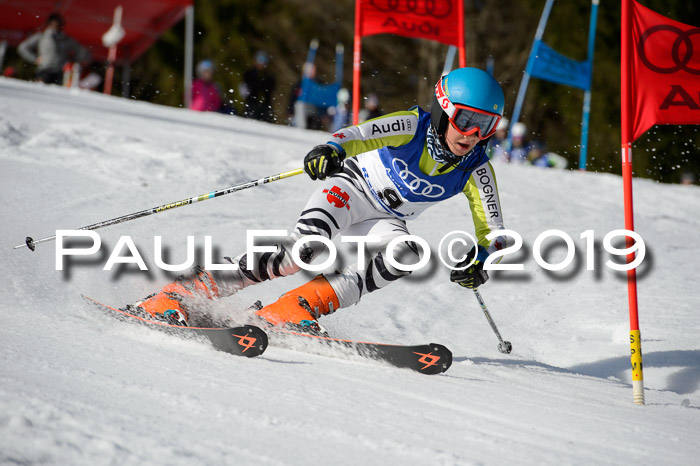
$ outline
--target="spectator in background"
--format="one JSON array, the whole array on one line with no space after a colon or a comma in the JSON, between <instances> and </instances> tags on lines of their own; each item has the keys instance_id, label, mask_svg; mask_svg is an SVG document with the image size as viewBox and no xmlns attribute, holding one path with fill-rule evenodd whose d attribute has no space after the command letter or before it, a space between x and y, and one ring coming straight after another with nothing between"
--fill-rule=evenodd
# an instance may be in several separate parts
<instances>
[{"instance_id":1,"label":"spectator in background","mask_svg":"<svg viewBox=\"0 0 700 466\"><path fill-rule=\"evenodd\" d=\"M556 153L547 151L546 144L539 141L532 141L528 146L528 152L527 159L530 164L541 167L548 168L566 169L568 165L568 160L564 157Z\"/></svg>"},{"instance_id":2,"label":"spectator in background","mask_svg":"<svg viewBox=\"0 0 700 466\"><path fill-rule=\"evenodd\" d=\"M350 92L345 88L341 88L337 94L337 105L334 107L329 107L329 112L333 118L331 125L329 129L332 134L349 125L350 115L346 106L350 99Z\"/></svg>"},{"instance_id":3,"label":"spectator in background","mask_svg":"<svg viewBox=\"0 0 700 466\"><path fill-rule=\"evenodd\" d=\"M63 17L54 12L48 17L43 31L35 33L23 41L18 47L18 51L24 60L37 65L35 76L37 80L45 83L62 84L64 65L70 62L78 62L82 68L86 68L91 58L89 51L63 32L65 23Z\"/></svg>"},{"instance_id":4,"label":"spectator in background","mask_svg":"<svg viewBox=\"0 0 700 466\"><path fill-rule=\"evenodd\" d=\"M684 172L681 176L680 184L685 185L691 185L695 184L696 180L696 179L695 175L691 172Z\"/></svg>"},{"instance_id":5,"label":"spectator in background","mask_svg":"<svg viewBox=\"0 0 700 466\"><path fill-rule=\"evenodd\" d=\"M520 122L516 122L511 129L511 135L512 145L509 152L509 162L519 164L525 163L527 159L528 149L528 143L525 138L527 129L525 124Z\"/></svg>"},{"instance_id":6,"label":"spectator in background","mask_svg":"<svg viewBox=\"0 0 700 466\"><path fill-rule=\"evenodd\" d=\"M314 81L316 74L316 66L312 63L305 63L303 67L303 77L295 86L292 90L293 94L293 100L290 100L290 110L293 111L292 125L299 128L306 129L321 129L322 125L322 117L320 109L308 100L310 96L306 94L309 92L308 85L309 81Z\"/></svg>"},{"instance_id":7,"label":"spectator in background","mask_svg":"<svg viewBox=\"0 0 700 466\"><path fill-rule=\"evenodd\" d=\"M265 51L257 51L255 58L255 65L244 73L244 84L241 89L242 93L245 98L245 103L244 116L268 122L273 122L274 120L272 109L272 94L275 88L275 79L268 70L269 57Z\"/></svg>"},{"instance_id":8,"label":"spectator in background","mask_svg":"<svg viewBox=\"0 0 700 466\"><path fill-rule=\"evenodd\" d=\"M527 147L527 161L531 164L535 166L548 167L548 161L544 145L542 142L534 140L529 143Z\"/></svg>"},{"instance_id":9,"label":"spectator in background","mask_svg":"<svg viewBox=\"0 0 700 466\"><path fill-rule=\"evenodd\" d=\"M287 123L291 126L298 126L296 123L296 118L295 111L296 104L301 94L302 87L301 86L301 80L294 83L290 90L288 103L287 108Z\"/></svg>"},{"instance_id":10,"label":"spectator in background","mask_svg":"<svg viewBox=\"0 0 700 466\"><path fill-rule=\"evenodd\" d=\"M211 111L216 112L221 109L221 91L219 86L213 80L214 64L209 60L203 60L197 66L196 71L197 77L192 84L192 97L190 105L190 109L198 111Z\"/></svg>"},{"instance_id":11,"label":"spectator in background","mask_svg":"<svg viewBox=\"0 0 700 466\"><path fill-rule=\"evenodd\" d=\"M509 121L507 118L502 118L498 124L496 132L489 142L487 151L489 155L489 160L505 163L509 162L509 144L507 136Z\"/></svg>"},{"instance_id":12,"label":"spectator in background","mask_svg":"<svg viewBox=\"0 0 700 466\"><path fill-rule=\"evenodd\" d=\"M362 122L379 117L383 115L379 109L379 99L376 93L371 93L366 97L364 108L360 112L359 117L359 121Z\"/></svg>"}]
</instances>

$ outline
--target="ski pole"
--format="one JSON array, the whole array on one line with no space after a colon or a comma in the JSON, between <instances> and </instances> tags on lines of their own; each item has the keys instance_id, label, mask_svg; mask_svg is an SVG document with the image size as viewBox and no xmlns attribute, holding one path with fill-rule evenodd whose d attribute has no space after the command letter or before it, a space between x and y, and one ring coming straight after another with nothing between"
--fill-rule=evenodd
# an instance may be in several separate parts
<instances>
[{"instance_id":1,"label":"ski pole","mask_svg":"<svg viewBox=\"0 0 700 466\"><path fill-rule=\"evenodd\" d=\"M486 318L497 337L499 342L498 348L499 352L506 354L510 354L512 350L512 344L508 341L503 340L497 327L491 316L487 307L483 299L477 289L473 289L474 293L483 311Z\"/></svg>"},{"instance_id":2,"label":"ski pole","mask_svg":"<svg viewBox=\"0 0 700 466\"><path fill-rule=\"evenodd\" d=\"M92 230L133 220L139 218L159 213L179 207L203 201L228 194L245 189L298 175L304 172L302 167L298 169L266 177L230 187L193 197L144 210L79 228L79 230ZM55 235L35 240L31 237L26 237L24 244L17 245L13 249L26 247L34 252L36 244L53 240L57 237Z\"/></svg>"}]
</instances>

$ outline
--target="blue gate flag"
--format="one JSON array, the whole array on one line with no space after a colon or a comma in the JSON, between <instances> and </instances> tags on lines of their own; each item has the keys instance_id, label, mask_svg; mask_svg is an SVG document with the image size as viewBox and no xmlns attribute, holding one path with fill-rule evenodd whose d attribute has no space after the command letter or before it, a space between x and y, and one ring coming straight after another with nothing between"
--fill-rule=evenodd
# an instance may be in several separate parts
<instances>
[{"instance_id":1,"label":"blue gate flag","mask_svg":"<svg viewBox=\"0 0 700 466\"><path fill-rule=\"evenodd\" d=\"M301 89L302 89L301 94L298 100L304 102L314 105L320 109L324 110L330 107L335 107L337 104L337 96L341 86L339 82L328 84L321 84L310 78L305 76L302 80Z\"/></svg>"},{"instance_id":2,"label":"blue gate flag","mask_svg":"<svg viewBox=\"0 0 700 466\"><path fill-rule=\"evenodd\" d=\"M527 72L532 76L541 79L578 88L584 90L591 90L591 65L589 60L581 61L576 61L565 56L557 52L541 40L537 40L534 45L532 55L535 59L528 61Z\"/></svg>"}]
</instances>

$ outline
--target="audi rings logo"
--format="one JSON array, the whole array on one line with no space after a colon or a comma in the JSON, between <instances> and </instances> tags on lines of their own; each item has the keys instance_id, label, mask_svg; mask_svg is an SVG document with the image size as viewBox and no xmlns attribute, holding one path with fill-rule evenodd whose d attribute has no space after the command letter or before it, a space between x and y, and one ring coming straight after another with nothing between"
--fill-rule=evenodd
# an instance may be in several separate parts
<instances>
[{"instance_id":1,"label":"audi rings logo","mask_svg":"<svg viewBox=\"0 0 700 466\"><path fill-rule=\"evenodd\" d=\"M684 31L675 26L662 24L650 27L643 33L639 41L639 54L640 58L646 67L655 72L663 74L668 74L675 73L682 70L694 75L700 75L700 68L693 68L688 65L693 57L694 53L694 45L691 36L700 34L700 28L695 28ZM660 31L666 31L671 32L677 35L672 47L670 56L675 66L663 67L652 63L647 55L645 47L648 39L654 34ZM685 45L685 51L681 57L681 45Z\"/></svg>"},{"instance_id":2,"label":"audi rings logo","mask_svg":"<svg viewBox=\"0 0 700 466\"><path fill-rule=\"evenodd\" d=\"M444 18L449 16L452 11L452 0L444 0L440 1L434 0L370 0L370 4L382 12L404 14L409 13L421 16L429 16L435 18Z\"/></svg>"},{"instance_id":3,"label":"audi rings logo","mask_svg":"<svg viewBox=\"0 0 700 466\"><path fill-rule=\"evenodd\" d=\"M392 166L408 188L415 194L424 196L430 198L437 198L445 194L445 190L441 185L432 184L425 180L417 176L408 169L408 165L402 160L394 158L392 162Z\"/></svg>"}]
</instances>

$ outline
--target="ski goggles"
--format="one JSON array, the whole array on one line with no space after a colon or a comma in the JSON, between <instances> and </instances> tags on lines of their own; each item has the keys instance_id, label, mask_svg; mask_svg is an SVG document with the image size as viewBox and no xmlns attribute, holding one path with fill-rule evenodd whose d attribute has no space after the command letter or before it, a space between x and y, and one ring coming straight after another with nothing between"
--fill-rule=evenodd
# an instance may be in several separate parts
<instances>
[{"instance_id":1,"label":"ski goggles","mask_svg":"<svg viewBox=\"0 0 700 466\"><path fill-rule=\"evenodd\" d=\"M436 85L435 92L435 96L440 106L447 115L452 126L459 132L464 135L476 134L481 140L486 139L494 134L502 115L489 112L479 109L461 104L453 104L447 96L443 87L441 78Z\"/></svg>"},{"instance_id":2,"label":"ski goggles","mask_svg":"<svg viewBox=\"0 0 700 466\"><path fill-rule=\"evenodd\" d=\"M482 140L487 138L494 134L501 117L500 115L455 103L456 111L453 117L449 118L451 125L459 132L464 135L470 135L476 133L478 137Z\"/></svg>"}]
</instances>

